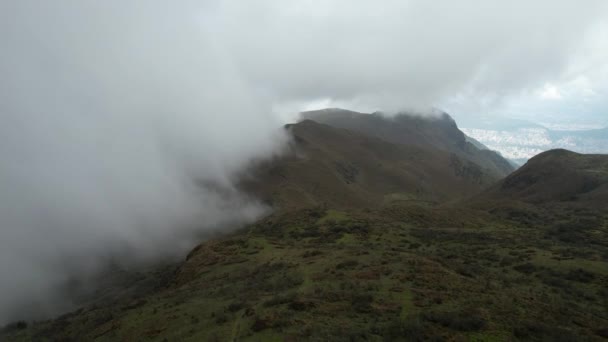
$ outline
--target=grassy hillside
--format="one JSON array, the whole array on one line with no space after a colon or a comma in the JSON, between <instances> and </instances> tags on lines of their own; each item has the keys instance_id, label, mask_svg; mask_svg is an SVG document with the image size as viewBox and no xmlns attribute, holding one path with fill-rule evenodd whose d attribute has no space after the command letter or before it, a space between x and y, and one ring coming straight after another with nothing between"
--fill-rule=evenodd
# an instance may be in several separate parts
<instances>
[{"instance_id":1,"label":"grassy hillside","mask_svg":"<svg viewBox=\"0 0 608 342\"><path fill-rule=\"evenodd\" d=\"M254 195L265 200L276 207L285 208L303 207L313 205L325 205L336 208L373 207L397 200L406 200L438 203L474 194L494 183L499 178L475 164L452 153L429 146L403 145L388 142L379 138L306 120L287 127L294 139L289 152L275 160L264 162L248 172L248 177L243 182L242 187Z\"/></svg>"},{"instance_id":2,"label":"grassy hillside","mask_svg":"<svg viewBox=\"0 0 608 342\"><path fill-rule=\"evenodd\" d=\"M552 232L559 219L526 227L513 220L497 218L487 213L464 208L436 208L394 204L378 210L350 212L317 207L271 216L230 236L204 243L194 249L177 269L167 274L169 281L152 294L117 305L87 308L51 321L38 323L26 328L15 326L5 338L11 341L97 340L210 341L334 340L339 341L390 340L460 340L464 341L545 340L573 341L600 340L608 335L608 252L608 218L605 213L587 211L564 213L565 217L592 220L597 234L605 238L595 246L562 240Z\"/></svg>"},{"instance_id":3,"label":"grassy hillside","mask_svg":"<svg viewBox=\"0 0 608 342\"><path fill-rule=\"evenodd\" d=\"M584 156L565 151L554 151L541 155L504 180L465 201L446 201L482 190L484 183L455 167L453 154L433 148L402 145L309 121L290 126L294 139L289 155L257 165L256 173L241 186L277 207L275 213L232 234L201 243L179 264L140 275L104 300L58 318L41 322L17 322L2 329L0 339L10 341L483 341L600 341L608 339L608 206L598 199L605 195L607 156Z\"/></svg>"},{"instance_id":4,"label":"grassy hillside","mask_svg":"<svg viewBox=\"0 0 608 342\"><path fill-rule=\"evenodd\" d=\"M505 198L543 205L544 204L559 202L563 204L605 207L608 200L608 158L604 155L585 155L563 150L552 150L541 154L533 158L524 166L500 182L482 195L483 199L494 197L500 200Z\"/></svg>"},{"instance_id":5,"label":"grassy hillside","mask_svg":"<svg viewBox=\"0 0 608 342\"><path fill-rule=\"evenodd\" d=\"M431 147L452 153L466 161L476 164L487 173L499 178L506 176L514 170L513 166L505 159L495 152L484 149L480 149L466 139L466 135L459 130L455 122L448 114L444 113L434 117L424 117L406 113L401 113L389 118L380 113L366 114L340 109L325 109L323 110L305 112L301 114L304 119L309 119L336 127L343 128L377 137L389 142L397 144L413 146Z\"/></svg>"}]
</instances>

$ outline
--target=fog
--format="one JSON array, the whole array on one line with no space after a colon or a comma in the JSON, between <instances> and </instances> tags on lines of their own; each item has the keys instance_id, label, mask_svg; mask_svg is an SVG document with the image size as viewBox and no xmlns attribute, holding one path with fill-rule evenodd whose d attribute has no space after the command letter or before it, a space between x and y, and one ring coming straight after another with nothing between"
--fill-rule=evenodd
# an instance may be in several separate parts
<instances>
[{"instance_id":1,"label":"fog","mask_svg":"<svg viewBox=\"0 0 608 342\"><path fill-rule=\"evenodd\" d=\"M278 152L284 138L270 107L237 73L212 40L201 33L194 6L168 6L162 2L144 2L128 5L117 2L2 2L0 106L0 155L2 159L0 170L0 322L21 318L40 317L68 307L70 298L56 296L69 278L92 275L108 261L131 265L172 256L192 246L202 231L234 226L253 220L269 209L233 190L234 175L252 159ZM200 187L194 183L211 183L222 189L221 193ZM118 254L129 256L120 260L111 260Z\"/></svg>"},{"instance_id":2,"label":"fog","mask_svg":"<svg viewBox=\"0 0 608 342\"><path fill-rule=\"evenodd\" d=\"M9 0L0 2L0 227L0 323L23 318L38 318L70 307L70 298L57 295L65 281L94 274L109 261L132 265L178 255L193 245L201 233L238 227L268 212L268 208L234 189L235 178L252 160L279 153L287 138L280 128L290 114L315 103L384 110L433 105L452 99L470 98L490 94L499 98L561 77L580 56L578 52L590 31L605 13L604 1L381 1L252 1L49 1Z\"/></svg>"}]
</instances>

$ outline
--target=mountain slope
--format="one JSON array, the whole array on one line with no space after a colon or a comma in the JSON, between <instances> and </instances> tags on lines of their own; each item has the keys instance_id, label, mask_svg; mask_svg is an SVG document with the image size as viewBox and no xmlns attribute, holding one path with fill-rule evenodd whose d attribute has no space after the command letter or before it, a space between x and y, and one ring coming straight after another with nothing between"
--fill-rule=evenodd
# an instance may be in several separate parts
<instances>
[{"instance_id":1,"label":"mountain slope","mask_svg":"<svg viewBox=\"0 0 608 342\"><path fill-rule=\"evenodd\" d=\"M474 138L467 135L465 135L465 139L472 144L477 148L480 150L489 150L489 148Z\"/></svg>"},{"instance_id":2,"label":"mountain slope","mask_svg":"<svg viewBox=\"0 0 608 342\"><path fill-rule=\"evenodd\" d=\"M399 144L307 120L287 127L294 136L289 154L257 165L240 186L253 195L259 196L278 209L274 213L238 231L199 244L177 265L138 276L132 285L105 292L114 297L51 320L33 323L17 322L0 330L0 340L15 341L327 341L512 341L601 341L608 337L608 210L600 200L608 181L605 175L607 156L585 156L557 150L540 156L471 200L433 204L484 189L486 176L472 177L459 167L472 162L459 159L454 153L432 147ZM132 288L145 288L135 297Z\"/></svg>"},{"instance_id":3,"label":"mountain slope","mask_svg":"<svg viewBox=\"0 0 608 342\"><path fill-rule=\"evenodd\" d=\"M260 163L257 167L249 171L249 177L243 182L242 187L275 207L290 208L322 204L336 208L372 207L395 200L415 200L435 203L475 194L498 179L495 175L488 173L475 164L454 154L428 146L395 144L367 135L306 120L287 127L293 137L289 152L273 160Z\"/></svg>"},{"instance_id":4,"label":"mountain slope","mask_svg":"<svg viewBox=\"0 0 608 342\"><path fill-rule=\"evenodd\" d=\"M341 211L312 208L275 214L234 234L203 243L194 249L176 271L166 274L167 282L155 292L142 298L83 309L56 319L27 326L12 325L2 336L9 341L55 341L59 340L96 341L134 340L143 341L281 341L285 340L380 341L474 340L599 341L608 331L608 294L604 286L608 276L606 246L577 245L548 236L544 227L522 228L484 213L461 208L431 208L393 204L380 210Z\"/></svg>"},{"instance_id":5,"label":"mountain slope","mask_svg":"<svg viewBox=\"0 0 608 342\"><path fill-rule=\"evenodd\" d=\"M601 206L608 202L608 155L584 155L564 150L552 150L537 155L521 168L500 182L487 192L487 196L512 199L533 203L544 203L569 201L582 203L586 205Z\"/></svg>"},{"instance_id":6,"label":"mountain slope","mask_svg":"<svg viewBox=\"0 0 608 342\"><path fill-rule=\"evenodd\" d=\"M565 242L574 246L579 250L584 247L593 249L596 255L608 256L608 155L584 155L565 150L552 150L540 154L533 158L518 170L489 189L467 201L467 205L489 212L497 218L508 220L512 224L544 231L545 238ZM608 266L604 263L604 268L608 271Z\"/></svg>"},{"instance_id":7,"label":"mountain slope","mask_svg":"<svg viewBox=\"0 0 608 342\"><path fill-rule=\"evenodd\" d=\"M326 109L322 110L305 112L301 114L302 118L312 120L333 126L347 129L378 137L386 141L397 144L427 147L432 147L452 153L463 159L479 165L484 171L493 175L498 178L504 177L514 170L510 163L495 152L487 150L482 150L467 141L465 134L459 130L454 120L448 115L444 113L436 117L423 117L402 113L390 118L384 116L380 113L366 114L340 109Z\"/></svg>"}]
</instances>

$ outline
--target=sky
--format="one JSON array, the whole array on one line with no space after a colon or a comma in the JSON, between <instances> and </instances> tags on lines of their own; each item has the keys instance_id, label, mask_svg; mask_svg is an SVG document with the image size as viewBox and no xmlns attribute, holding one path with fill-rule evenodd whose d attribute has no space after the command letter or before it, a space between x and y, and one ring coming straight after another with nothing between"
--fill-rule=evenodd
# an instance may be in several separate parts
<instances>
[{"instance_id":1,"label":"sky","mask_svg":"<svg viewBox=\"0 0 608 342\"><path fill-rule=\"evenodd\" d=\"M608 41L604 38L608 36L608 23L605 12L600 12L600 21L589 21L578 38L569 46L564 46L563 55L564 62L555 70L548 74L534 78L532 82L523 85L519 88L506 93L492 92L470 96L466 92L445 99L441 102L443 107L453 112L464 120L481 120L494 117L514 118L554 127L582 129L587 128L598 128L608 126ZM554 58L550 53L543 57L549 62ZM567 18L563 18L563 24L568 23ZM521 57L527 56L524 49Z\"/></svg>"},{"instance_id":2,"label":"sky","mask_svg":"<svg viewBox=\"0 0 608 342\"><path fill-rule=\"evenodd\" d=\"M328 106L347 107L364 111L383 110L399 110L409 106L438 107L465 121L496 116L516 117L534 121L567 121L573 119L590 124L606 124L606 100L608 64L608 4L604 1L468 1L326 1L321 4L317 1L284 2L264 1L249 5L228 1L214 7L204 21L204 27L223 39L225 45L245 75L260 88L275 97L274 101L281 111Z\"/></svg>"},{"instance_id":3,"label":"sky","mask_svg":"<svg viewBox=\"0 0 608 342\"><path fill-rule=\"evenodd\" d=\"M63 295L65 284L90 277L110 262L127 266L176 255L192 247L200 233L238 227L267 213L269 208L235 190L236 177L254 160L279 154L289 139L280 128L300 110L322 107L344 107L362 111L440 108L463 120L475 121L504 115L536 121L570 121L581 124L606 124L608 80L608 3L600 0L472 1L346 1L246 1L226 0L178 1L4 0L0 4L0 190L0 323L15 319L41 317L69 308L70 298Z\"/></svg>"}]
</instances>

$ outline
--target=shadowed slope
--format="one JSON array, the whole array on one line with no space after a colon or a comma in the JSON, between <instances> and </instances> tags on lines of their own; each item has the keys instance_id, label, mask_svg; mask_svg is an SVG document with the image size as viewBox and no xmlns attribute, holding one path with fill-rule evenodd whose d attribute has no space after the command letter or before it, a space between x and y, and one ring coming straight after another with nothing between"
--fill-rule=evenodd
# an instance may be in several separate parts
<instances>
[{"instance_id":1,"label":"shadowed slope","mask_svg":"<svg viewBox=\"0 0 608 342\"><path fill-rule=\"evenodd\" d=\"M141 296L121 295L51 320L29 324L19 321L0 330L0 339L11 341L281 341L285 340L350 341L555 341L600 341L608 336L608 213L601 199L606 190L606 156L585 156L561 150L540 155L518 171L474 199L486 206L471 207L470 202L429 207L422 199L437 200L457 197L483 187L485 176L469 178L458 166L455 155L439 149L395 144L361 134L308 121L288 126L294 138L289 154L257 166L254 178L244 182L242 187L282 209L242 230L199 244L179 265L138 277L131 289L143 288Z\"/></svg>"},{"instance_id":2,"label":"shadowed slope","mask_svg":"<svg viewBox=\"0 0 608 342\"><path fill-rule=\"evenodd\" d=\"M533 158L525 165L490 189L484 196L495 198L513 199L533 203L544 203L569 201L585 203L596 206L605 206L608 200L608 155L585 155L563 150L552 150L540 154Z\"/></svg>"},{"instance_id":3,"label":"shadowed slope","mask_svg":"<svg viewBox=\"0 0 608 342\"><path fill-rule=\"evenodd\" d=\"M496 176L488 173L477 165L452 153L429 146L396 144L356 132L337 128L306 120L286 127L293 136L293 142L287 154L274 160L263 162L255 168L253 176L243 183L244 188L275 206L285 208L324 204L333 207L341 208L358 207L371 207L396 200L414 200L430 202L440 202L474 194L497 180Z\"/></svg>"},{"instance_id":4,"label":"shadowed slope","mask_svg":"<svg viewBox=\"0 0 608 342\"><path fill-rule=\"evenodd\" d=\"M323 109L325 110L311 111L302 113L302 118L312 120L333 126L347 129L378 137L386 141L403 145L411 145L425 147L432 147L452 153L463 159L477 164L487 173L499 178L506 176L514 170L511 164L494 151L478 149L474 144L467 141L465 134L459 130L454 120L448 114L443 113L435 117L424 117L402 113L392 117L386 117L380 113L366 114L340 109Z\"/></svg>"},{"instance_id":5,"label":"shadowed slope","mask_svg":"<svg viewBox=\"0 0 608 342\"><path fill-rule=\"evenodd\" d=\"M167 282L154 292L138 299L119 301L109 306L94 306L51 320L27 326L23 322L7 327L0 335L9 341L265 341L430 341L599 341L608 331L608 294L604 285L608 275L606 245L592 245L553 238L542 225L531 229L497 219L490 215L462 209L432 208L399 204L379 210L338 211L315 208L277 213L231 235L203 243L194 249L175 271L166 273ZM594 233L596 238L608 235L604 230Z\"/></svg>"}]
</instances>

